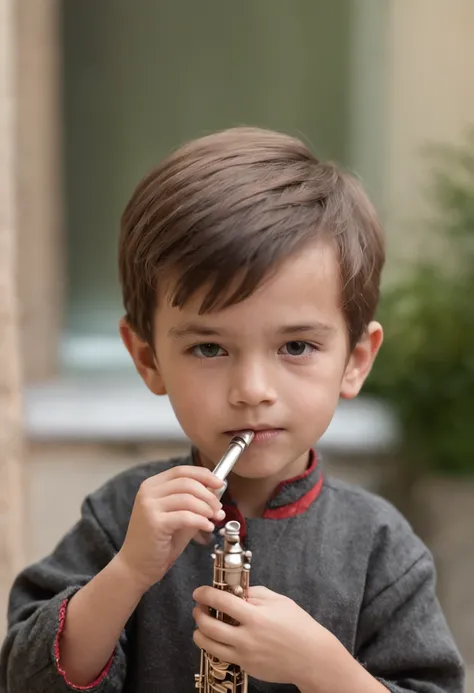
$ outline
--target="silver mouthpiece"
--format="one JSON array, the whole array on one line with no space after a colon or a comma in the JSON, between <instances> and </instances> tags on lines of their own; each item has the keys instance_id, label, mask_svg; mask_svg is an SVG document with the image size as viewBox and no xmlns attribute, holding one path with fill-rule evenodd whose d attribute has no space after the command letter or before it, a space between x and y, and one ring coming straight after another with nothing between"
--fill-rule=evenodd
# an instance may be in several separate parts
<instances>
[{"instance_id":1,"label":"silver mouthpiece","mask_svg":"<svg viewBox=\"0 0 474 693\"><path fill-rule=\"evenodd\" d=\"M222 487L216 491L217 498L221 498L227 486L226 479L240 456L250 444L254 437L254 431L243 431L232 438L228 448L212 472L215 476L223 481Z\"/></svg>"}]
</instances>

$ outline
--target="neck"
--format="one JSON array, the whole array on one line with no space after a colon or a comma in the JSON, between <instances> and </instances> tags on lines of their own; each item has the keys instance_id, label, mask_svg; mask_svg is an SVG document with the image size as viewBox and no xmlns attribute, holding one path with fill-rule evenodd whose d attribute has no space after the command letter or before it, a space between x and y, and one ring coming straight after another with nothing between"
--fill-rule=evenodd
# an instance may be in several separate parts
<instances>
[{"instance_id":1,"label":"neck","mask_svg":"<svg viewBox=\"0 0 474 693\"><path fill-rule=\"evenodd\" d=\"M240 477L235 474L231 473L228 479L228 488L230 496L237 505L240 511L244 517L261 517L268 502L272 496L279 482L272 478L256 479L249 479L244 477Z\"/></svg>"}]
</instances>

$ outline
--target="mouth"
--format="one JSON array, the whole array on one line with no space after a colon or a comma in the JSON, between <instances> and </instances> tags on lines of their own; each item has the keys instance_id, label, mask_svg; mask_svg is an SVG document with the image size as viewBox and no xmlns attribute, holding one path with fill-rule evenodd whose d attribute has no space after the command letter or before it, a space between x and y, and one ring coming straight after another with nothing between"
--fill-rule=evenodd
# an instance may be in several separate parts
<instances>
[{"instance_id":1,"label":"mouth","mask_svg":"<svg viewBox=\"0 0 474 693\"><path fill-rule=\"evenodd\" d=\"M240 434L246 431L251 431L254 433L254 437L251 446L257 443L261 443L273 441L279 434L283 432L284 428L277 428L266 425L256 428L250 427L246 427L241 429L228 431L225 432L225 435L232 437Z\"/></svg>"}]
</instances>

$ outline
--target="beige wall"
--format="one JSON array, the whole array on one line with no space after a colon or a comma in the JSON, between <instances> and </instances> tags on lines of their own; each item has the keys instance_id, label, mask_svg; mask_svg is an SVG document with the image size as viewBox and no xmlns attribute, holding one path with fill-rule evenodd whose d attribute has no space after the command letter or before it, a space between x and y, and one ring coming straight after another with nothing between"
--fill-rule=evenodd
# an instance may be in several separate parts
<instances>
[{"instance_id":1,"label":"beige wall","mask_svg":"<svg viewBox=\"0 0 474 693\"><path fill-rule=\"evenodd\" d=\"M421 231L421 221L430 216L424 189L429 180L429 166L420 153L427 143L446 143L458 141L467 125L474 124L474 89L471 84L474 71L474 1L463 0L353 0L352 93L351 97L352 111L352 165L362 178L379 208L386 225L389 246L388 273L393 276L399 258L409 257L416 249L421 250L424 237Z\"/></svg>"},{"instance_id":2,"label":"beige wall","mask_svg":"<svg viewBox=\"0 0 474 693\"><path fill-rule=\"evenodd\" d=\"M474 91L472 79L474 72L474 2L470 0L391 0L389 22L389 53L387 83L387 105L385 112L387 120L386 167L386 208L390 246L394 257L408 255L422 243L423 237L419 230L419 219L428 213L422 190L428 180L428 165L420 157L420 149L429 142L450 142L459 140L464 129L470 124L474 124Z\"/></svg>"}]
</instances>

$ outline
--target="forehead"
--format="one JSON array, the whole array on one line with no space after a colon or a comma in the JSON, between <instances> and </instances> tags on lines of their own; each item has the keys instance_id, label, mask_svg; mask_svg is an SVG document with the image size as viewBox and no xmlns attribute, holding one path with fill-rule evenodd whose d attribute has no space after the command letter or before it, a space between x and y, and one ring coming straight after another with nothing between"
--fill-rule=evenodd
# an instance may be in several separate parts
<instances>
[{"instance_id":1,"label":"forehead","mask_svg":"<svg viewBox=\"0 0 474 693\"><path fill-rule=\"evenodd\" d=\"M204 285L182 307L172 306L170 298L172 291L173 283L163 287L162 299L158 303L157 312L159 316L158 324L169 323L177 324L180 320L186 320L191 317L199 319L206 323L222 320L227 321L277 322L281 318L308 317L310 311L316 319L335 322L342 316L341 305L341 289L340 270L337 252L332 244L319 242L309 246L287 259L268 277L264 280L248 298L223 309L217 308L205 314L200 313L200 309L209 287Z\"/></svg>"}]
</instances>

